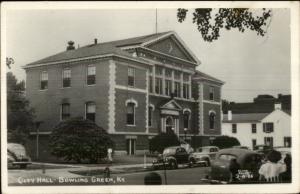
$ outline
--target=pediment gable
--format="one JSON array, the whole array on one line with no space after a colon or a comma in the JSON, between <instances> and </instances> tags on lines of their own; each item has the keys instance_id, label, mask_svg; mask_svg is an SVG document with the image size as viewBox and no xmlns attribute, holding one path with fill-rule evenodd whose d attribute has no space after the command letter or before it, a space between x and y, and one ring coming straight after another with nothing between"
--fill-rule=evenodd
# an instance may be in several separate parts
<instances>
[{"instance_id":1,"label":"pediment gable","mask_svg":"<svg viewBox=\"0 0 300 194\"><path fill-rule=\"evenodd\" d=\"M169 36L155 41L153 41L148 44L146 42L145 46L146 48L168 55L185 60L193 63L197 63L197 61L193 55L193 54L188 51L186 47L186 46L183 45L179 39L177 39L173 34Z\"/></svg>"},{"instance_id":2,"label":"pediment gable","mask_svg":"<svg viewBox=\"0 0 300 194\"><path fill-rule=\"evenodd\" d=\"M161 106L160 108L162 109L177 110L182 110L182 108L175 100L171 100Z\"/></svg>"}]
</instances>

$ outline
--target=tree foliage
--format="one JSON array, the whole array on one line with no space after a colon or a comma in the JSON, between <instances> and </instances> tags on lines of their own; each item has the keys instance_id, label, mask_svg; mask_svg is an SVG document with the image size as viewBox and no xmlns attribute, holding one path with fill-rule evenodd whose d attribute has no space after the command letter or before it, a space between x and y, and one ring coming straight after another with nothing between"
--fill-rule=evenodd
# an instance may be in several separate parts
<instances>
[{"instance_id":1,"label":"tree foliage","mask_svg":"<svg viewBox=\"0 0 300 194\"><path fill-rule=\"evenodd\" d=\"M164 149L164 148L172 146L176 146L180 145L180 142L176 134L172 132L173 133L161 133L152 138L149 143L149 149L151 152L155 152L156 151L160 153L162 153Z\"/></svg>"},{"instance_id":2,"label":"tree foliage","mask_svg":"<svg viewBox=\"0 0 300 194\"><path fill-rule=\"evenodd\" d=\"M238 31L243 32L248 29L254 31L258 34L256 35L264 36L267 30L263 28L267 26L267 22L271 16L271 10L263 8L259 14L257 8L256 10L245 8L221 8L217 9L205 8L198 8L194 10L192 20L197 26L198 31L200 32L204 40L210 42L217 40L220 36L220 30L223 28L230 30L234 28L240 30ZM181 24L186 18L188 10L187 9L179 8L177 11L177 19Z\"/></svg>"},{"instance_id":3,"label":"tree foliage","mask_svg":"<svg viewBox=\"0 0 300 194\"><path fill-rule=\"evenodd\" d=\"M81 118L73 118L60 122L54 129L50 137L50 146L52 154L67 161L73 160L79 163L87 160L91 163L97 163L101 159L107 157L107 148L113 148L114 144L106 131L102 128L98 126L93 122L89 120L85 120Z\"/></svg>"},{"instance_id":4,"label":"tree foliage","mask_svg":"<svg viewBox=\"0 0 300 194\"><path fill-rule=\"evenodd\" d=\"M24 144L27 138L26 137L29 133L33 126L34 114L34 110L30 106L29 101L26 99L24 94L25 90L25 81L18 81L14 75L9 71L7 74L7 117L8 137L8 141L11 142L21 143Z\"/></svg>"},{"instance_id":5,"label":"tree foliage","mask_svg":"<svg viewBox=\"0 0 300 194\"><path fill-rule=\"evenodd\" d=\"M234 146L239 146L240 144L239 140L237 138L228 136L218 136L212 143L213 146L216 146L220 148L220 149L233 147Z\"/></svg>"}]
</instances>

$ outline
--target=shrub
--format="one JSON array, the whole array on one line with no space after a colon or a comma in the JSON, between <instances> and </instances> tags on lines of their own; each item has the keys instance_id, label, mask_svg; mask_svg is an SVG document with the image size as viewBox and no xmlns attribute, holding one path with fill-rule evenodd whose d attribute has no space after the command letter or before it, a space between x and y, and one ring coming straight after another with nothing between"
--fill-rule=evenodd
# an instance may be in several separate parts
<instances>
[{"instance_id":1,"label":"shrub","mask_svg":"<svg viewBox=\"0 0 300 194\"><path fill-rule=\"evenodd\" d=\"M176 146L180 145L180 142L176 134L172 133L161 133L151 139L149 143L149 148L150 152L154 152L156 151L160 153L162 153L164 149L164 148L172 146Z\"/></svg>"},{"instance_id":2,"label":"shrub","mask_svg":"<svg viewBox=\"0 0 300 194\"><path fill-rule=\"evenodd\" d=\"M233 137L225 136L218 136L212 143L213 146L216 146L220 148L220 149L227 148L234 146L239 146L240 144L240 143L237 138Z\"/></svg>"},{"instance_id":3,"label":"shrub","mask_svg":"<svg viewBox=\"0 0 300 194\"><path fill-rule=\"evenodd\" d=\"M54 129L50 137L50 146L52 154L67 161L73 160L80 163L84 160L89 160L90 163L96 163L100 159L107 157L107 149L114 146L114 144L105 130L95 124L94 122L87 120L77 118L75 119L71 119L64 121L60 122Z\"/></svg>"}]
</instances>

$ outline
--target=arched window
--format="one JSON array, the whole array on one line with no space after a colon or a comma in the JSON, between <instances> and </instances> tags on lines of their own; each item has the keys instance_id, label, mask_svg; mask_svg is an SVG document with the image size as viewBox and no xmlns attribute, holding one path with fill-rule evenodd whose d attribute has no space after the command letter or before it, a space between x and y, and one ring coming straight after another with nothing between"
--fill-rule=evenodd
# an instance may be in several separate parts
<instances>
[{"instance_id":1,"label":"arched window","mask_svg":"<svg viewBox=\"0 0 300 194\"><path fill-rule=\"evenodd\" d=\"M184 111L183 117L184 123L183 121L184 125L184 128L188 129L189 127L190 113L189 111Z\"/></svg>"},{"instance_id":2,"label":"arched window","mask_svg":"<svg viewBox=\"0 0 300 194\"><path fill-rule=\"evenodd\" d=\"M151 127L153 123L152 124L153 117L154 105L150 104L148 108L148 126Z\"/></svg>"},{"instance_id":3,"label":"arched window","mask_svg":"<svg viewBox=\"0 0 300 194\"><path fill-rule=\"evenodd\" d=\"M127 125L135 125L135 104L136 103L131 102L127 103Z\"/></svg>"},{"instance_id":4,"label":"arched window","mask_svg":"<svg viewBox=\"0 0 300 194\"><path fill-rule=\"evenodd\" d=\"M86 105L86 119L89 120L94 121L95 123L96 113L96 104L93 102L87 102Z\"/></svg>"},{"instance_id":5,"label":"arched window","mask_svg":"<svg viewBox=\"0 0 300 194\"><path fill-rule=\"evenodd\" d=\"M215 119L216 115L215 112L210 112L209 115L209 119L210 129L214 129L215 125Z\"/></svg>"}]
</instances>

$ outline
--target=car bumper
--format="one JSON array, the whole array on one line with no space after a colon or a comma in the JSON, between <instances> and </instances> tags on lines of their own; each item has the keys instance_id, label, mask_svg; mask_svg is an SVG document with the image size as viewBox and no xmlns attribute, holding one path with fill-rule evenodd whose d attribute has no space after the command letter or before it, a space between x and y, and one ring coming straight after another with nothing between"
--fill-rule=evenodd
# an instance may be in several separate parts
<instances>
[{"instance_id":1,"label":"car bumper","mask_svg":"<svg viewBox=\"0 0 300 194\"><path fill-rule=\"evenodd\" d=\"M32 163L29 161L16 161L11 163L13 164L11 165L25 165L26 164L27 165Z\"/></svg>"}]
</instances>

